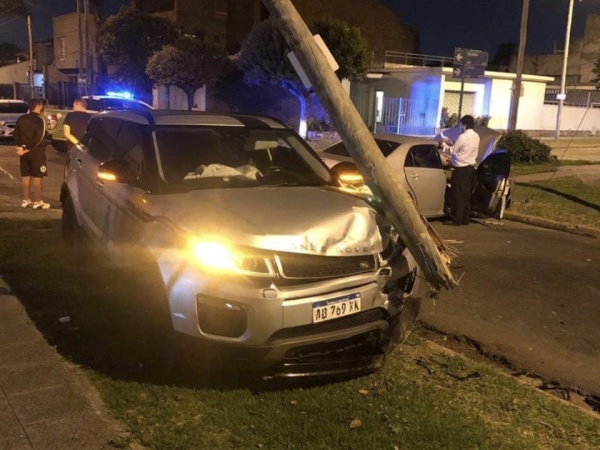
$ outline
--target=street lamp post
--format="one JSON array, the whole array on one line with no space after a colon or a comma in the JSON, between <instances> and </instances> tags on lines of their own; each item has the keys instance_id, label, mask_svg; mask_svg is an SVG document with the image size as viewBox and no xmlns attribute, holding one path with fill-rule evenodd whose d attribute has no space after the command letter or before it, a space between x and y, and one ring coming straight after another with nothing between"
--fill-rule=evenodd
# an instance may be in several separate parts
<instances>
[{"instance_id":1,"label":"street lamp post","mask_svg":"<svg viewBox=\"0 0 600 450\"><path fill-rule=\"evenodd\" d=\"M563 61L560 92L558 96L558 104L555 137L555 141L558 141L560 135L561 123L561 116L563 104L566 97L565 90L566 75L570 42L570 36L573 10L574 0L570 0L567 23Z\"/></svg>"}]
</instances>

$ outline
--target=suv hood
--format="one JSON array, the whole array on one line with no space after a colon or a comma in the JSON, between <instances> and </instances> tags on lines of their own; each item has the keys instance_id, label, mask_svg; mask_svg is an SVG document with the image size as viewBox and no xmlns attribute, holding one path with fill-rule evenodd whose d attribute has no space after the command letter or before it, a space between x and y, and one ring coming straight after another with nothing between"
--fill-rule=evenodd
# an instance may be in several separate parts
<instances>
[{"instance_id":1,"label":"suv hood","mask_svg":"<svg viewBox=\"0 0 600 450\"><path fill-rule=\"evenodd\" d=\"M150 215L165 217L179 228L193 235L224 239L233 244L269 250L333 256L371 254L382 252L382 241L376 218L376 211L362 199L331 188L305 187L266 187L259 188L200 190L170 195L148 195L144 197L145 209Z\"/></svg>"}]
</instances>

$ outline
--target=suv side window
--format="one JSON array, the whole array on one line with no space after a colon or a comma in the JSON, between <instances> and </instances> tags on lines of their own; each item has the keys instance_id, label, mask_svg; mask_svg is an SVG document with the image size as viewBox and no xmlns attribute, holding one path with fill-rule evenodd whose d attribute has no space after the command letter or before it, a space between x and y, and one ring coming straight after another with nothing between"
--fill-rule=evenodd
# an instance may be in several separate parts
<instances>
[{"instance_id":1,"label":"suv side window","mask_svg":"<svg viewBox=\"0 0 600 450\"><path fill-rule=\"evenodd\" d=\"M112 119L100 119L98 124L93 127L93 132L89 141L88 153L102 163L111 159L116 145L116 139L121 125L121 121Z\"/></svg>"},{"instance_id":2,"label":"suv side window","mask_svg":"<svg viewBox=\"0 0 600 450\"><path fill-rule=\"evenodd\" d=\"M128 124L125 126L121 127L115 146L112 157L114 159L120 159L127 162L128 167L136 176L140 177L144 170L144 155L143 151L144 137L144 131L142 126L135 124Z\"/></svg>"}]
</instances>

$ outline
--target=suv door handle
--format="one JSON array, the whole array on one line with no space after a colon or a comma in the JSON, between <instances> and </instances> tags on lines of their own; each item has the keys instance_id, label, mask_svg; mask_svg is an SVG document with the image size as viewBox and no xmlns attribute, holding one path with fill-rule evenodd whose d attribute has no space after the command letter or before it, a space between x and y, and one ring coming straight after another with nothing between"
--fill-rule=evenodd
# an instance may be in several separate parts
<instances>
[{"instance_id":1,"label":"suv door handle","mask_svg":"<svg viewBox=\"0 0 600 450\"><path fill-rule=\"evenodd\" d=\"M413 174L415 173L411 174L407 177L414 179L419 179L419 175L417 174Z\"/></svg>"},{"instance_id":2,"label":"suv door handle","mask_svg":"<svg viewBox=\"0 0 600 450\"><path fill-rule=\"evenodd\" d=\"M76 158L77 165L80 167L83 165L83 162L81 158Z\"/></svg>"}]
</instances>

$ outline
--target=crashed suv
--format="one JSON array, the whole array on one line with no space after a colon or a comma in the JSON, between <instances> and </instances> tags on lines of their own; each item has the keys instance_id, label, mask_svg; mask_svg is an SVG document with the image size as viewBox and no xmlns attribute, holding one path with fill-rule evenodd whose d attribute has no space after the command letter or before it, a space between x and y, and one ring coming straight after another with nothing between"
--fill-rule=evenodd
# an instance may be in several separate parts
<instances>
[{"instance_id":1,"label":"crashed suv","mask_svg":"<svg viewBox=\"0 0 600 450\"><path fill-rule=\"evenodd\" d=\"M258 116L165 111L111 111L93 116L81 145L71 151L61 194L63 236L75 246L91 241L98 245L123 270L144 268L144 277L155 282L158 300L142 302L162 313L170 333L194 336L206 353L224 356L242 366L267 369L276 377L366 373L378 368L393 345L404 339L419 310L420 273L417 264L379 211L375 199L345 191L334 174L296 133L274 119Z\"/></svg>"}]
</instances>

